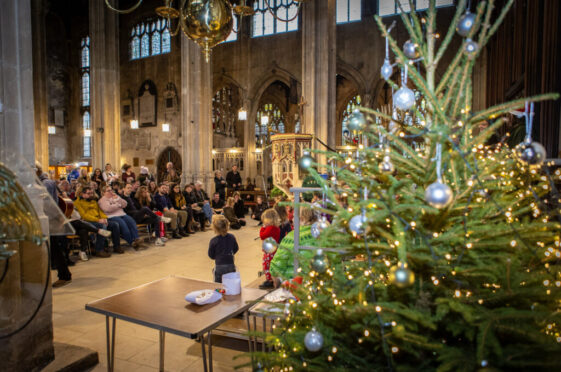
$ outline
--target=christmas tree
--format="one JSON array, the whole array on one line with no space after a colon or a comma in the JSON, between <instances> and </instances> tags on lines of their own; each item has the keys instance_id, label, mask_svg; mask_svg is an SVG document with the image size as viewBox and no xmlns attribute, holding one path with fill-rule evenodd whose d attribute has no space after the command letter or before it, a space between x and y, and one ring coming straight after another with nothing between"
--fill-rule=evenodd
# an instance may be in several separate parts
<instances>
[{"instance_id":1,"label":"christmas tree","mask_svg":"<svg viewBox=\"0 0 561 372\"><path fill-rule=\"evenodd\" d=\"M298 300L291 301L272 332L265 336L272 352L252 354L254 365L263 370L460 371L489 370L555 370L561 367L561 264L559 195L549 174L542 145L531 140L534 102L558 98L554 93L521 99L476 112L472 112L472 74L476 58L503 20L514 0L510 0L502 9L494 9L493 0L479 2L471 14L464 0L460 0L448 31L437 41L435 0L431 0L426 13L402 12L401 19L411 38L403 47L397 44L379 16L375 19L395 58L393 66L388 51L381 73L393 88L393 111L390 115L364 108L350 117L349 126L360 136L360 146L346 154L322 152L328 162L308 171L324 189L329 207L319 211L332 215L332 224L319 233L319 245L340 252L336 254L317 253L313 261L300 262L303 284L293 291ZM527 136L524 142L511 149L503 139L494 137L509 112L525 108ZM461 46L437 82L436 69L456 35L462 37ZM396 67L402 71L399 81L390 80ZM330 174L326 181L318 172Z\"/></svg>"}]
</instances>

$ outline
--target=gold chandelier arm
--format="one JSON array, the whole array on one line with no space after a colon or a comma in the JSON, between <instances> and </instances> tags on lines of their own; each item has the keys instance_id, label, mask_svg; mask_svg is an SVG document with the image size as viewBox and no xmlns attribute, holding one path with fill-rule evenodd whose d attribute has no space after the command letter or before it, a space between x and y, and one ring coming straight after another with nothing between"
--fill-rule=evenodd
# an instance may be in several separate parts
<instances>
[{"instance_id":1,"label":"gold chandelier arm","mask_svg":"<svg viewBox=\"0 0 561 372\"><path fill-rule=\"evenodd\" d=\"M270 5L269 0L265 0L266 2L268 11L273 15L273 17L279 21L283 22L288 23L294 20L298 17L300 9L302 2L298 2L298 4L296 14L295 16L287 20L279 18L272 9Z\"/></svg>"},{"instance_id":2,"label":"gold chandelier arm","mask_svg":"<svg viewBox=\"0 0 561 372\"><path fill-rule=\"evenodd\" d=\"M120 14L127 14L132 12L138 8L141 4L143 0L139 0L136 4L129 8L124 10L117 9L112 6L109 2L109 0L105 0L106 6L113 11L114 11Z\"/></svg>"},{"instance_id":3,"label":"gold chandelier arm","mask_svg":"<svg viewBox=\"0 0 561 372\"><path fill-rule=\"evenodd\" d=\"M179 32L180 28L180 23L179 19L176 27L175 30L172 30L171 18L168 15L167 19L167 23L170 31L170 35L171 37L175 37Z\"/></svg>"}]
</instances>

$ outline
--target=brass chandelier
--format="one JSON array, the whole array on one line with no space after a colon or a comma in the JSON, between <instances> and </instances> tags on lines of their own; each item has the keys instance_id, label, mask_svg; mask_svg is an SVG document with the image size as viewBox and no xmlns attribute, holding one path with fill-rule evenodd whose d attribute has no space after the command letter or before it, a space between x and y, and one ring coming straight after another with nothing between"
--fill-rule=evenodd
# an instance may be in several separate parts
<instances>
[{"instance_id":1,"label":"brass chandelier","mask_svg":"<svg viewBox=\"0 0 561 372\"><path fill-rule=\"evenodd\" d=\"M247 16L251 16L255 13L254 8L246 4L247 0L239 0L237 5L232 5L230 0L178 0L180 3L179 10L173 7L174 0L164 0L164 5L156 8L155 10L158 15L166 19L171 29L171 19L178 19L177 25L175 30L170 30L171 36L176 36L179 32L180 28L187 37L199 45L202 49L206 61L209 62L212 48L225 40L231 32L239 32L239 26L237 31L233 29L233 20L234 14L240 17L240 28L242 23L242 17ZM309 0L293 0L299 5L295 16L290 19L283 19L278 17L270 4L270 0L265 0L269 12L279 21L288 22L293 20L298 16L300 9L302 3ZM118 9L112 6L109 0L104 0L108 8L120 14L127 14L132 12L140 6L143 0L140 0L131 7L127 9Z\"/></svg>"}]
</instances>

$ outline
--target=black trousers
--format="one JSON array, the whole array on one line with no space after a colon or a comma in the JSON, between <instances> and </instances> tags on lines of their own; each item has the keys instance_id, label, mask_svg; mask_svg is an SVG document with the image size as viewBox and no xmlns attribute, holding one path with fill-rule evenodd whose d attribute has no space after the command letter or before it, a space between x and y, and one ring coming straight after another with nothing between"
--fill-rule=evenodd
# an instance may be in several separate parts
<instances>
[{"instance_id":1,"label":"black trousers","mask_svg":"<svg viewBox=\"0 0 561 372\"><path fill-rule=\"evenodd\" d=\"M233 264L229 264L225 265L216 265L216 266L213 271L214 271L214 281L218 283L222 283L222 275L236 271L236 266Z\"/></svg>"},{"instance_id":2,"label":"black trousers","mask_svg":"<svg viewBox=\"0 0 561 372\"><path fill-rule=\"evenodd\" d=\"M154 213L150 208L146 207L141 208L134 213L130 215L135 221L136 223L141 224L148 224L151 226L151 230L156 233L156 237L160 237L160 225L159 220L160 222L159 216Z\"/></svg>"},{"instance_id":3,"label":"black trousers","mask_svg":"<svg viewBox=\"0 0 561 372\"><path fill-rule=\"evenodd\" d=\"M89 244L89 232L97 233L99 229L91 224L87 222L80 220L75 220L70 222L74 228L79 238L81 250L84 251L86 250Z\"/></svg>"},{"instance_id":4,"label":"black trousers","mask_svg":"<svg viewBox=\"0 0 561 372\"><path fill-rule=\"evenodd\" d=\"M58 278L61 280L71 280L72 276L68 268L65 256L65 252L68 244L68 239L64 236L50 236L50 249L51 269L57 270Z\"/></svg>"}]
</instances>

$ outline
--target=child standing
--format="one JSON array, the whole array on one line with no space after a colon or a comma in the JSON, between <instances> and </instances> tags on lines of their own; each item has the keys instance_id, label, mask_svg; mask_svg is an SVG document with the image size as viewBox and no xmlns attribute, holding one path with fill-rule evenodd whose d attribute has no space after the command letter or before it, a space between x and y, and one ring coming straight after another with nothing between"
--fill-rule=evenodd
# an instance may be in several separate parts
<instances>
[{"instance_id":1,"label":"child standing","mask_svg":"<svg viewBox=\"0 0 561 372\"><path fill-rule=\"evenodd\" d=\"M217 236L210 240L208 254L211 259L215 260L214 281L218 283L222 283L222 275L236 271L236 268L234 264L234 254L238 252L239 248L236 239L232 234L228 233L229 223L227 219L222 215L214 215L212 222L212 227Z\"/></svg>"},{"instance_id":2,"label":"child standing","mask_svg":"<svg viewBox=\"0 0 561 372\"><path fill-rule=\"evenodd\" d=\"M278 244L280 241L280 218L278 214L274 209L271 208L264 211L261 217L262 225L260 232L260 237L262 241L270 237L272 237ZM270 253L263 252L263 258L262 263L263 271L266 277L266 281L262 284L260 286L261 289L271 288L275 287L274 286L271 275L269 271L270 263L274 256L276 252Z\"/></svg>"}]
</instances>

